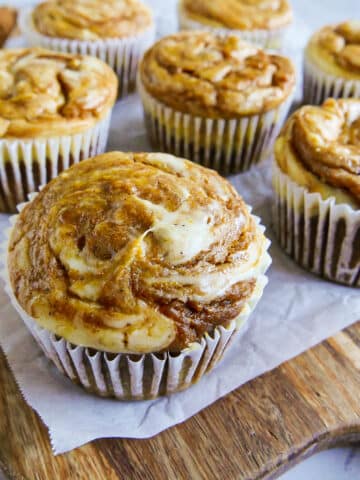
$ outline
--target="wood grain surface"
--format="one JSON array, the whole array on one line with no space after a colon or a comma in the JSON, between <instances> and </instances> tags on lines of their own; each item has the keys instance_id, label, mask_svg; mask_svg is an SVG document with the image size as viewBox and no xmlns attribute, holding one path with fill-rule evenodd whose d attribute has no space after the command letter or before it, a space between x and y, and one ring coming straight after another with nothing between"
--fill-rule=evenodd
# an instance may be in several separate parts
<instances>
[{"instance_id":1,"label":"wood grain surface","mask_svg":"<svg viewBox=\"0 0 360 480\"><path fill-rule=\"evenodd\" d=\"M152 480L213 479L246 480L275 478L295 463L317 451L338 444L360 440L360 322L298 357L243 386L184 423L168 430L149 440L133 440L105 439L96 441L64 455L53 457L47 431L38 417L23 400L1 352L0 357L0 466L10 479L42 480L73 479L100 480L131 479Z\"/></svg>"}]
</instances>

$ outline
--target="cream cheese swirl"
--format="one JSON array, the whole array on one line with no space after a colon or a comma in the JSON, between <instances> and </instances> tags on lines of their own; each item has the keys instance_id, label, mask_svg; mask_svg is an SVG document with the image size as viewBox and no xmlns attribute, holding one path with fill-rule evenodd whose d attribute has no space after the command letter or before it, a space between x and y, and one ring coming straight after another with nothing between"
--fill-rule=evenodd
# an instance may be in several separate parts
<instances>
[{"instance_id":1,"label":"cream cheese swirl","mask_svg":"<svg viewBox=\"0 0 360 480\"><path fill-rule=\"evenodd\" d=\"M292 10L287 0L187 0L180 0L181 7L188 16L194 20L203 23L207 23L216 27L225 27L230 29L247 30L270 30L283 27L292 22Z\"/></svg>"},{"instance_id":2,"label":"cream cheese swirl","mask_svg":"<svg viewBox=\"0 0 360 480\"><path fill-rule=\"evenodd\" d=\"M53 0L43 2L36 6L33 12L33 20L35 28L43 35L54 37L93 41L109 38L122 38L137 35L150 27L153 23L151 11L138 0Z\"/></svg>"},{"instance_id":3,"label":"cream cheese swirl","mask_svg":"<svg viewBox=\"0 0 360 480\"><path fill-rule=\"evenodd\" d=\"M159 101L179 111L201 116L217 118L235 118L245 115L261 113L277 107L292 93L295 83L294 67L288 58L277 55L273 55L245 43L235 36L224 37L205 32L184 32L160 39L145 55L140 68L140 77L145 89Z\"/></svg>"},{"instance_id":4,"label":"cream cheese swirl","mask_svg":"<svg viewBox=\"0 0 360 480\"><path fill-rule=\"evenodd\" d=\"M0 137L40 137L66 135L81 132L91 127L110 112L117 95L117 79L112 69L103 62L94 57L59 53L37 48L27 49L5 49L0 51Z\"/></svg>"},{"instance_id":5,"label":"cream cheese swirl","mask_svg":"<svg viewBox=\"0 0 360 480\"><path fill-rule=\"evenodd\" d=\"M205 332L210 332L218 325L224 325L239 315L255 289L257 280L268 267L268 242L243 201L229 183L214 172L186 161L162 154L137 154L113 152L81 162L50 182L21 213L13 232L9 249L9 267L12 285L19 303L41 325L75 343L112 352L151 352L166 349L177 351L200 339Z\"/></svg>"}]
</instances>

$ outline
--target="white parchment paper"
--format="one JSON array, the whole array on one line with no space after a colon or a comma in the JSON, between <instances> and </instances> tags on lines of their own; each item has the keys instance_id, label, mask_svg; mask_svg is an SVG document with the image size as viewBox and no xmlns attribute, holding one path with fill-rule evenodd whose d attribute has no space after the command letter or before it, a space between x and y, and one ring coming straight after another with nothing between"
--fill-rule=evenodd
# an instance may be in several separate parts
<instances>
[{"instance_id":1,"label":"white parchment paper","mask_svg":"<svg viewBox=\"0 0 360 480\"><path fill-rule=\"evenodd\" d=\"M255 312L250 319L250 327L244 336L226 355L216 369L187 391L153 401L123 403L90 395L63 377L45 358L10 305L5 293L0 288L0 343L6 355L17 382L26 400L38 413L48 427L53 448L55 453L62 453L97 438L106 437L146 438L185 420L244 383L293 357L349 325L360 318L360 295L358 290L329 283L301 270L281 251L274 240L270 252L273 258L273 264L269 273L269 284ZM358 5L358 0L343 0L339 17L339 5L333 0L318 3L310 0L293 1L298 18L289 40L290 53L296 58L299 66L300 50L310 32L321 24L352 16ZM145 138L140 105L137 95L133 96L117 104L114 112L108 150L145 151L151 150ZM271 195L269 163L247 173L230 179L248 203L254 205L254 212L262 217L269 237L273 239L270 214ZM151 0L156 8L162 32L169 32L175 27L174 2L163 0ZM7 226L7 215L0 215L0 232Z\"/></svg>"}]
</instances>

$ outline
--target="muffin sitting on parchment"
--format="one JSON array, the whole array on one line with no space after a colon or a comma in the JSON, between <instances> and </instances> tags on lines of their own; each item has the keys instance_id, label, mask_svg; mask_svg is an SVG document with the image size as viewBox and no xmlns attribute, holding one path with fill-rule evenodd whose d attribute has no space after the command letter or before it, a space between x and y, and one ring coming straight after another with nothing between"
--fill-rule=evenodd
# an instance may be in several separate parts
<instances>
[{"instance_id":1,"label":"muffin sitting on parchment","mask_svg":"<svg viewBox=\"0 0 360 480\"><path fill-rule=\"evenodd\" d=\"M152 14L149 8L144 5L138 0L50 0L41 3L33 8L24 11L20 16L20 26L28 41L32 46L40 46L57 51L93 55L108 63L118 75L119 81L119 94L124 95L134 90L138 62L144 51L153 43L155 36L155 28Z\"/></svg>"},{"instance_id":2,"label":"muffin sitting on parchment","mask_svg":"<svg viewBox=\"0 0 360 480\"><path fill-rule=\"evenodd\" d=\"M330 280L353 286L360 287L360 99L333 100L329 99L321 106L306 106L295 112L287 122L275 145L275 159L273 175L273 181L275 192L274 219L276 232L282 246L297 262L305 268Z\"/></svg>"},{"instance_id":3,"label":"muffin sitting on parchment","mask_svg":"<svg viewBox=\"0 0 360 480\"><path fill-rule=\"evenodd\" d=\"M93 57L59 53L35 48L33 49L6 49L0 51L0 211L16 211L16 205L27 199L27 194L35 190L72 164L104 151L106 145L111 112L117 94L117 79L112 69L103 62Z\"/></svg>"},{"instance_id":4,"label":"muffin sitting on parchment","mask_svg":"<svg viewBox=\"0 0 360 480\"><path fill-rule=\"evenodd\" d=\"M336 25L328 26L324 27L312 36L306 48L304 62L304 102L310 104L314 104L318 105L324 102L328 97L337 98L355 98L360 97L360 20L356 21L350 21Z\"/></svg>"},{"instance_id":5,"label":"muffin sitting on parchment","mask_svg":"<svg viewBox=\"0 0 360 480\"><path fill-rule=\"evenodd\" d=\"M261 296L266 282L265 272L271 262L267 251L269 244L263 233L264 229L231 185L215 172L169 155L153 153L129 153L111 152L79 163L53 180L22 209L20 215L14 220L7 253L7 289L14 305L48 357L72 380L101 395L127 399L151 398L186 388L214 366L239 331Z\"/></svg>"},{"instance_id":6,"label":"muffin sitting on parchment","mask_svg":"<svg viewBox=\"0 0 360 480\"><path fill-rule=\"evenodd\" d=\"M269 54L251 45L243 43L236 35L225 37L206 32L183 32L163 38L147 51L140 65L138 86L143 103L148 132L155 149L185 157L226 174L237 173L248 169L267 155L289 109L295 84L294 68L290 60L285 57Z\"/></svg>"},{"instance_id":7,"label":"muffin sitting on parchment","mask_svg":"<svg viewBox=\"0 0 360 480\"><path fill-rule=\"evenodd\" d=\"M285 34L293 19L292 8L287 0L180 0L178 9L180 28L184 30L205 30L221 34L234 34L248 42L267 49L282 49Z\"/></svg>"}]
</instances>

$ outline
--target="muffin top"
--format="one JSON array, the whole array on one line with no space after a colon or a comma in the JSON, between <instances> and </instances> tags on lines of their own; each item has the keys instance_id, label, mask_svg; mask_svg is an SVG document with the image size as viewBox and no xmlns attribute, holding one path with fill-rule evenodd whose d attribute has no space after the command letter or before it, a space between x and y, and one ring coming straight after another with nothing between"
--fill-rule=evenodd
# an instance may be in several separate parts
<instances>
[{"instance_id":1,"label":"muffin top","mask_svg":"<svg viewBox=\"0 0 360 480\"><path fill-rule=\"evenodd\" d=\"M190 162L164 154L111 152L79 163L52 180L21 212L13 229L9 245L8 267L13 290L22 308L42 326L76 344L111 352L127 352L140 353L166 350L177 351L200 339L205 333L238 317L255 290L257 281L269 264L268 242L243 201L229 183L215 172Z\"/></svg>"},{"instance_id":2,"label":"muffin top","mask_svg":"<svg viewBox=\"0 0 360 480\"><path fill-rule=\"evenodd\" d=\"M161 102L179 111L205 117L222 118L230 118L261 113L275 108L292 93L295 83L294 68L290 60L285 57L269 54L256 47L245 43L235 36L222 36L206 32L192 32L183 32L163 38L147 51L140 66L140 78L147 92Z\"/></svg>"},{"instance_id":3,"label":"muffin top","mask_svg":"<svg viewBox=\"0 0 360 480\"><path fill-rule=\"evenodd\" d=\"M215 27L224 27L229 29L248 30L256 30L261 29L270 30L280 28L289 24L292 20L292 10L287 0L187 0L180 0L180 8L192 19L201 23L205 23Z\"/></svg>"},{"instance_id":4,"label":"muffin top","mask_svg":"<svg viewBox=\"0 0 360 480\"><path fill-rule=\"evenodd\" d=\"M95 57L58 53L36 48L31 49L6 49L0 51L0 138L17 137L44 137L55 135L73 134L87 129L107 114L113 105L117 94L117 78L111 68Z\"/></svg>"},{"instance_id":5,"label":"muffin top","mask_svg":"<svg viewBox=\"0 0 360 480\"><path fill-rule=\"evenodd\" d=\"M275 146L276 159L281 169L297 182L306 187L311 192L319 192L324 198L335 197L339 203L348 203L358 209L360 205L360 99L345 99L339 100L329 99L321 106L304 106L294 113L287 122Z\"/></svg>"},{"instance_id":6,"label":"muffin top","mask_svg":"<svg viewBox=\"0 0 360 480\"><path fill-rule=\"evenodd\" d=\"M312 36L307 46L306 53L308 59L326 73L350 79L360 80L360 20L353 20L336 25L326 26Z\"/></svg>"},{"instance_id":7,"label":"muffin top","mask_svg":"<svg viewBox=\"0 0 360 480\"><path fill-rule=\"evenodd\" d=\"M138 35L151 26L153 22L151 11L138 0L51 0L38 4L33 11L33 20L35 28L42 34L51 37L55 37L85 40L96 40L108 38L120 38Z\"/></svg>"}]
</instances>

